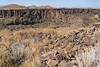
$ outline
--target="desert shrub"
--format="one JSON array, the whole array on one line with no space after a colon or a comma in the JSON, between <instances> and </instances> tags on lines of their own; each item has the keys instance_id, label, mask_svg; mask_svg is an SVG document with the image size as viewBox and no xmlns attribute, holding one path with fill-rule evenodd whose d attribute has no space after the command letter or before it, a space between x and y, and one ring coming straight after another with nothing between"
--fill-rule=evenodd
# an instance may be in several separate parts
<instances>
[{"instance_id":1,"label":"desert shrub","mask_svg":"<svg viewBox=\"0 0 100 67\"><path fill-rule=\"evenodd\" d=\"M95 14L94 19L96 22L100 22L100 20L99 15L96 15Z\"/></svg>"},{"instance_id":2,"label":"desert shrub","mask_svg":"<svg viewBox=\"0 0 100 67\"><path fill-rule=\"evenodd\" d=\"M78 64L78 67L100 67L100 43L96 43L95 47L92 47L92 46L88 48L83 49L85 50L78 51L77 55L75 56Z\"/></svg>"},{"instance_id":3,"label":"desert shrub","mask_svg":"<svg viewBox=\"0 0 100 67\"><path fill-rule=\"evenodd\" d=\"M21 43L16 43L12 44L9 48L4 51L2 55L0 55L0 67L39 67L40 63L39 49L39 45L33 42L35 41L32 39L33 40L29 39L29 40L25 40L20 42Z\"/></svg>"}]
</instances>

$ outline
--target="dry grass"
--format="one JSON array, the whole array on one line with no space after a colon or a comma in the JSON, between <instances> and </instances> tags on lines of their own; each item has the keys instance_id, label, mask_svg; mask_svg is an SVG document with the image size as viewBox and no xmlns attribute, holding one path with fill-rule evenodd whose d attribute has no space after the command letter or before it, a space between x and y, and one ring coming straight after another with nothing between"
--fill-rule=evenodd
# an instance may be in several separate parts
<instances>
[{"instance_id":1,"label":"dry grass","mask_svg":"<svg viewBox=\"0 0 100 67\"><path fill-rule=\"evenodd\" d=\"M6 29L5 30L1 30L0 33L0 67L17 67L15 66L20 67L18 66L23 67L39 67L40 63L40 57L39 53L40 54L39 52L41 48L40 44L42 43L40 43L35 41L34 43L34 39L33 36L38 33L40 32L51 33L56 32L57 34L56 29L52 28L45 28L37 29L39 28L34 29L30 28L31 29L27 29L16 31L10 31Z\"/></svg>"},{"instance_id":2,"label":"dry grass","mask_svg":"<svg viewBox=\"0 0 100 67\"><path fill-rule=\"evenodd\" d=\"M33 40L35 39L29 39L22 41L19 43L15 43L10 46L6 51L3 51L3 54L0 55L0 67L39 67L40 65L40 54L39 56L40 52L39 54L40 50L40 46L38 42L38 44Z\"/></svg>"},{"instance_id":3,"label":"dry grass","mask_svg":"<svg viewBox=\"0 0 100 67\"><path fill-rule=\"evenodd\" d=\"M0 67L39 67L41 65L40 62L40 50L42 46L40 45L43 44L38 41L34 41L33 35L34 36L36 34L41 32L46 33L57 33L59 36L59 34L65 36L66 36L72 32L74 31L78 31L79 29L63 28L64 27L60 28L48 27L46 28L38 28L40 29L36 28L32 29L32 28L22 30L14 31L10 31L6 29L5 30L1 30L0 33ZM78 65L80 67L100 67L100 62L96 62L100 60L97 59L100 59L99 50L100 50L100 45L98 42L95 47L86 48L83 50L78 52L76 56L76 61L77 59ZM99 37L100 37L100 33L96 32L95 33L93 37L93 40L99 42L100 42ZM11 61L15 61L14 63ZM21 63L16 62L18 61ZM70 49L73 50L75 49ZM68 49L67 50L68 52Z\"/></svg>"},{"instance_id":4,"label":"dry grass","mask_svg":"<svg viewBox=\"0 0 100 67\"><path fill-rule=\"evenodd\" d=\"M88 48L83 49L85 50L78 51L77 55L75 56L78 64L78 67L100 67L100 43L97 43L95 47L92 47L92 46Z\"/></svg>"},{"instance_id":5,"label":"dry grass","mask_svg":"<svg viewBox=\"0 0 100 67\"><path fill-rule=\"evenodd\" d=\"M35 40L34 42L34 38L31 37L37 32L33 32L35 31L32 29L29 30L28 31L26 30L21 31L17 31L1 30L0 33L0 37L1 37L0 41L1 39L0 44L0 67L17 67L15 66L20 67L18 66L23 67L39 67L40 63L40 54L39 56L40 52L39 54L40 49L40 45L38 41L38 44Z\"/></svg>"}]
</instances>

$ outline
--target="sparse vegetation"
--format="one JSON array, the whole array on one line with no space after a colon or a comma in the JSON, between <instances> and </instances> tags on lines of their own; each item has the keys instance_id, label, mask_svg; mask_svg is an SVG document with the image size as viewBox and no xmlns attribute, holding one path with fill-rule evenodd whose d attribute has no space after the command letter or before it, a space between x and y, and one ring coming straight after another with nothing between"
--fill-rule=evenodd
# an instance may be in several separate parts
<instances>
[{"instance_id":1,"label":"sparse vegetation","mask_svg":"<svg viewBox=\"0 0 100 67\"><path fill-rule=\"evenodd\" d=\"M8 10L5 10L3 11L7 13L3 13L1 10L0 19L0 67L100 67L100 26L99 22L100 20L98 16L98 14L94 16L94 13L95 15L98 11L98 9L96 9L97 12L96 12L91 9L52 9L54 8L43 9L37 8L39 9L30 9L25 7L25 8L21 9L17 9L15 10L11 9L7 11ZM16 7L16 4L14 7L12 5L14 5L15 4L10 5L8 6L13 8ZM18 7L16 8L19 8L20 6ZM21 6L22 7L24 7L25 6Z\"/></svg>"},{"instance_id":2,"label":"sparse vegetation","mask_svg":"<svg viewBox=\"0 0 100 67\"><path fill-rule=\"evenodd\" d=\"M71 65L71 67L73 66L72 62L69 62L70 59L72 61L73 52L76 52L77 48L79 48L81 49L81 47L85 49L84 50L78 50L78 51L74 58L76 58L76 64L78 61L78 66L81 67L94 67L95 63L98 63L94 61L96 60L97 62L97 56L96 51L97 53L99 49L97 49L97 47L100 48L99 44L98 42L95 46L94 42L95 43L100 41L99 34L99 30L98 28L95 32L94 29L95 28L77 29L78 30L64 28L55 28L57 29L50 27L46 28L32 28L21 30L16 31L12 31L5 29L6 30L1 30L0 35L1 36L0 43L0 66L3 67L36 67L45 67L47 65L51 64L50 62L54 62L57 64L53 64L51 65L55 65L58 64L58 60L60 63L64 62L66 66L67 65ZM92 42L88 40L89 41L84 40L85 37L85 39L90 38L91 35ZM56 58L55 59L57 60L52 59L49 56L49 55L53 57L56 56ZM44 66L43 65L45 61L42 61L49 57L46 62ZM85 47L82 42L84 42L84 43L89 45ZM60 59L61 57L64 58L65 56L65 61ZM65 33L65 29L66 30L71 30L67 32L67 31ZM68 57L66 57L66 55L70 56L70 58ZM91 33L94 31L94 32L92 35ZM64 64L59 64L60 66ZM91 66L91 64L94 64L94 65ZM56 55L56 51L58 54ZM84 32L88 31L87 32L87 33ZM94 45L94 46L92 45L93 43ZM44 57L44 59L41 58ZM82 40L80 39L83 38ZM66 64L69 63L71 64ZM59 55L59 59L58 57ZM89 43L90 42L92 43ZM84 46L81 46L82 45ZM99 63L98 64L99 66Z\"/></svg>"},{"instance_id":3,"label":"sparse vegetation","mask_svg":"<svg viewBox=\"0 0 100 67\"><path fill-rule=\"evenodd\" d=\"M78 55L77 53L76 58L78 65L78 67L100 67L100 43L98 43L94 46L96 47L92 47L92 46L88 48L83 49L85 50L78 51Z\"/></svg>"}]
</instances>

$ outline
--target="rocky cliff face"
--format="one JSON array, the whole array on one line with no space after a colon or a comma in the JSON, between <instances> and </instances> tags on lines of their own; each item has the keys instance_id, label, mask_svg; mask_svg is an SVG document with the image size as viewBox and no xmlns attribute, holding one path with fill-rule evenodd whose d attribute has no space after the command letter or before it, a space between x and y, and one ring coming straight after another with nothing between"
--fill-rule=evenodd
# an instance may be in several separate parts
<instances>
[{"instance_id":1,"label":"rocky cliff face","mask_svg":"<svg viewBox=\"0 0 100 67\"><path fill-rule=\"evenodd\" d=\"M72 9L67 9L61 8L63 9L14 9L16 10L11 9L7 10L9 9L0 10L0 21L4 21L2 22L6 21L7 23L5 24L16 24L14 25L21 24L29 24L42 23L44 22L52 24L57 24L59 25L67 23L67 27L69 25L77 24L81 25L80 24L84 26L84 24L88 25L89 22L92 23L94 19L93 20L94 15L99 14L100 10L98 9L74 9L76 8Z\"/></svg>"}]
</instances>

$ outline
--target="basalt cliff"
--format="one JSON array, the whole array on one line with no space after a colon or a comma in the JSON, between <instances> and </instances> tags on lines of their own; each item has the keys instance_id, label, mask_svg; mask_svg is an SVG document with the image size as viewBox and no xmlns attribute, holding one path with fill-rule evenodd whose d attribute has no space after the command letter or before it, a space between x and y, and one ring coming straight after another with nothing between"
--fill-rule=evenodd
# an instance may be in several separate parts
<instances>
[{"instance_id":1,"label":"basalt cliff","mask_svg":"<svg viewBox=\"0 0 100 67\"><path fill-rule=\"evenodd\" d=\"M0 9L0 24L7 25L18 25L20 24L25 25L29 25L41 23L49 24L60 25L65 25L69 27L74 25L74 26L76 25L81 27L82 26L87 26L95 22L94 17L95 15L99 15L100 13L100 9L89 9L73 8L65 8L67 9L63 8L55 8L45 9L47 8L41 9L33 9L25 8L23 9Z\"/></svg>"}]
</instances>

